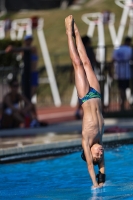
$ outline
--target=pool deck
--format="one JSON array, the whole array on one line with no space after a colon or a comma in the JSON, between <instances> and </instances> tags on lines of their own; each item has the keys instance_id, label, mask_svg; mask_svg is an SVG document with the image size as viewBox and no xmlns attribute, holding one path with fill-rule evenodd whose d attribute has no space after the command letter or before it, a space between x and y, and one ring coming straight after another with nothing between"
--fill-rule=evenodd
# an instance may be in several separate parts
<instances>
[{"instance_id":1,"label":"pool deck","mask_svg":"<svg viewBox=\"0 0 133 200\"><path fill-rule=\"evenodd\" d=\"M69 153L73 151L79 151L81 148L81 136L82 120L75 120L74 113L75 109L68 110L66 107L64 111L58 112L47 113L38 115L40 119L49 121L49 125L47 127L33 128L22 129L2 130L0 132L0 163L10 160L15 160L17 155L17 159L23 160L25 158L29 156L32 158L53 156ZM124 141L125 140L133 140L133 118L125 119L110 119L105 119L105 132L103 136L103 141L104 143ZM22 159L19 157L23 157Z\"/></svg>"}]
</instances>

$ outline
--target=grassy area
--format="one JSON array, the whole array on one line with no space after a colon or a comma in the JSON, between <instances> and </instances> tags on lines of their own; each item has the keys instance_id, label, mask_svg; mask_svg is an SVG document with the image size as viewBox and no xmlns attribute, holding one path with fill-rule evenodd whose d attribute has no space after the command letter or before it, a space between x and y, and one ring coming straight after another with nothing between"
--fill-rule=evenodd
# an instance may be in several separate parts
<instances>
[{"instance_id":1,"label":"grassy area","mask_svg":"<svg viewBox=\"0 0 133 200\"><path fill-rule=\"evenodd\" d=\"M117 32L119 25L122 12L122 9L115 4L114 0L87 0L80 10L73 10L69 8L65 10L58 9L48 10L20 12L13 13L9 13L5 16L3 18L17 19L35 16L35 15L44 18L44 31L50 55L54 69L57 64L62 65L71 65L71 64L68 52L67 41L64 24L64 20L67 15L71 14L73 15L78 26L80 31L81 35L85 35L87 32L88 26L81 20L81 16L86 13L101 12L105 10L109 10L115 14L115 20L116 18L115 24L116 32ZM62 70L55 74L59 88L59 90L61 97L63 104L69 104L72 93L74 82L71 81L70 67L69 69L64 71ZM39 98L39 105L49 105L53 104L52 99L51 93L49 85L40 85L38 90ZM37 35L35 29L34 31L35 45L38 46L38 49L40 57L39 62L39 66L44 66L43 61L38 41ZM105 27L105 35L106 45L112 44L110 35L107 24ZM95 30L93 41L93 45L97 45L98 38L97 35L97 30ZM45 72L40 76L45 76L47 72ZM126 27L125 36L127 33L127 27ZM111 49L109 53L111 56Z\"/></svg>"}]
</instances>

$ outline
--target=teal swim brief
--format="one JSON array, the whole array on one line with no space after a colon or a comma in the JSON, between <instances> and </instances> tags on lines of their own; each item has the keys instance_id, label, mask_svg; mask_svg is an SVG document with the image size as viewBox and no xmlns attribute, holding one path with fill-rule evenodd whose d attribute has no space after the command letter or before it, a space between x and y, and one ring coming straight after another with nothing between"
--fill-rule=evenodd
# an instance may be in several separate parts
<instances>
[{"instance_id":1,"label":"teal swim brief","mask_svg":"<svg viewBox=\"0 0 133 200\"><path fill-rule=\"evenodd\" d=\"M88 93L82 98L78 98L79 100L80 105L81 105L88 100L94 98L100 98L101 100L101 94L93 88L91 86L90 89Z\"/></svg>"}]
</instances>

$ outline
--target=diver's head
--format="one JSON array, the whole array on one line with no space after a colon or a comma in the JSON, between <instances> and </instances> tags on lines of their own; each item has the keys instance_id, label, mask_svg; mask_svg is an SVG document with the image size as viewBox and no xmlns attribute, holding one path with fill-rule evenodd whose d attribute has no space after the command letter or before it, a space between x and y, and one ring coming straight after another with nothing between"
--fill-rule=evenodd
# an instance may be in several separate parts
<instances>
[{"instance_id":1,"label":"diver's head","mask_svg":"<svg viewBox=\"0 0 133 200\"><path fill-rule=\"evenodd\" d=\"M95 143L97 144L94 144L91 148L92 157L93 161L93 164L96 165L101 162L102 158L103 158L104 148L103 149L102 145Z\"/></svg>"}]
</instances>

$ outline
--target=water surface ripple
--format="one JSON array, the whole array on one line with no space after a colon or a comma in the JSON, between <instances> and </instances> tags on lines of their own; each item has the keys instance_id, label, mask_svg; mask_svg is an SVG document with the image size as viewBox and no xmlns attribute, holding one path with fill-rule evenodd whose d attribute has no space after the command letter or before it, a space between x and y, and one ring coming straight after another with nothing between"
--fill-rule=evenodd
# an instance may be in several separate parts
<instances>
[{"instance_id":1,"label":"water surface ripple","mask_svg":"<svg viewBox=\"0 0 133 200\"><path fill-rule=\"evenodd\" d=\"M101 189L91 190L91 181L87 171L86 163L80 159L80 153L76 153L57 158L56 159L44 160L33 162L14 164L4 164L0 165L0 200L18 200L23 199L36 200L40 199L49 200L118 200L116 199L125 200L133 200L133 145L124 145L111 149L105 150L106 172L107 180L105 186ZM94 170L98 171L97 166Z\"/></svg>"}]
</instances>

